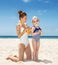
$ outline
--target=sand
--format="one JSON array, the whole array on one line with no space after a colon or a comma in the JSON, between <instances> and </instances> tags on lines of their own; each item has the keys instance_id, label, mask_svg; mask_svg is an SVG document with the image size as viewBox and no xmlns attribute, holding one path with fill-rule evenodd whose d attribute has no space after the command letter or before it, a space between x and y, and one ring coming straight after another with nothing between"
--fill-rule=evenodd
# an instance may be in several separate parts
<instances>
[{"instance_id":1,"label":"sand","mask_svg":"<svg viewBox=\"0 0 58 65\"><path fill-rule=\"evenodd\" d=\"M24 61L26 62L21 61L17 62L13 62L10 60L6 60L6 56L7 57L11 55L18 55L18 46L19 42L18 39L14 38L0 38L0 65L58 65L58 39L41 39L40 42L41 40L40 49L38 55L39 62L38 60L38 62L32 61ZM29 39L31 48L32 50L31 40L33 39Z\"/></svg>"}]
</instances>

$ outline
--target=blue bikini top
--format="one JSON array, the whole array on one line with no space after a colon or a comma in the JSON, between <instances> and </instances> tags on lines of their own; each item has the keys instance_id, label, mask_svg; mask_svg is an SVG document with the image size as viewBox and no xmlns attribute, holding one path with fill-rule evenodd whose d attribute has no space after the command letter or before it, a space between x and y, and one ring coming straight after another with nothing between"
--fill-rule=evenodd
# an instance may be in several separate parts
<instances>
[{"instance_id":1,"label":"blue bikini top","mask_svg":"<svg viewBox=\"0 0 58 65\"><path fill-rule=\"evenodd\" d=\"M39 27L35 28L34 33L39 31L40 30L42 29L38 26Z\"/></svg>"}]
</instances>

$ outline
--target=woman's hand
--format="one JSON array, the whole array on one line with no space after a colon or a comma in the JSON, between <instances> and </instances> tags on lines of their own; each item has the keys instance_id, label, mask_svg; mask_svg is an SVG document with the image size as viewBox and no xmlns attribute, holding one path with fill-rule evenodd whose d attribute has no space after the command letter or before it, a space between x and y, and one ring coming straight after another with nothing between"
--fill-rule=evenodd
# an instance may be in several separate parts
<instances>
[{"instance_id":1,"label":"woman's hand","mask_svg":"<svg viewBox=\"0 0 58 65\"><path fill-rule=\"evenodd\" d=\"M18 36L19 39L26 31L26 29L24 29L22 33L20 30L21 30L21 27L22 26L18 25L16 27L16 32Z\"/></svg>"}]
</instances>

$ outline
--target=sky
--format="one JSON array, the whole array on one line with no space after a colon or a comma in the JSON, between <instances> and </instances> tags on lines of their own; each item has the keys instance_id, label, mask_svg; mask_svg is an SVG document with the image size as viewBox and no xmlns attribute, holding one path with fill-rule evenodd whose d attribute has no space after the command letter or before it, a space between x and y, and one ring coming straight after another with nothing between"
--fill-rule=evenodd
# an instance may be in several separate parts
<instances>
[{"instance_id":1,"label":"sky","mask_svg":"<svg viewBox=\"0 0 58 65\"><path fill-rule=\"evenodd\" d=\"M58 36L58 0L0 0L0 36L5 35L14 35L12 36L17 35L16 32L16 25L19 21L18 12L17 14L18 10L21 10L27 13L27 23L31 28L32 26L32 18L33 16L37 16L39 18L40 22L39 26L42 28L43 36Z\"/></svg>"}]
</instances>

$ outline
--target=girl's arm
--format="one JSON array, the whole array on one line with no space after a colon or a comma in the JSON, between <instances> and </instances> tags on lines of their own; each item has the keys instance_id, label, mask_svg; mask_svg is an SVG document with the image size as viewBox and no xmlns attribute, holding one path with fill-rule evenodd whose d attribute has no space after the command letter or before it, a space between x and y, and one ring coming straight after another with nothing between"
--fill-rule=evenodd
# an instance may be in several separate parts
<instances>
[{"instance_id":1,"label":"girl's arm","mask_svg":"<svg viewBox=\"0 0 58 65\"><path fill-rule=\"evenodd\" d=\"M19 39L25 32L25 30L23 30L22 34L20 31L20 25L16 25L16 31Z\"/></svg>"},{"instance_id":2,"label":"girl's arm","mask_svg":"<svg viewBox=\"0 0 58 65\"><path fill-rule=\"evenodd\" d=\"M34 32L34 26L31 31L32 36L34 36L40 33L36 32L34 34L33 30Z\"/></svg>"},{"instance_id":3,"label":"girl's arm","mask_svg":"<svg viewBox=\"0 0 58 65\"><path fill-rule=\"evenodd\" d=\"M41 37L42 35L42 30L39 30L38 33Z\"/></svg>"}]
</instances>

